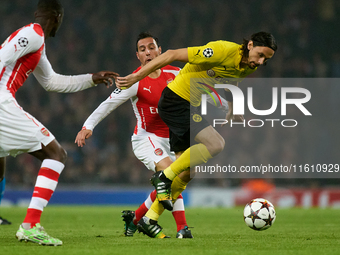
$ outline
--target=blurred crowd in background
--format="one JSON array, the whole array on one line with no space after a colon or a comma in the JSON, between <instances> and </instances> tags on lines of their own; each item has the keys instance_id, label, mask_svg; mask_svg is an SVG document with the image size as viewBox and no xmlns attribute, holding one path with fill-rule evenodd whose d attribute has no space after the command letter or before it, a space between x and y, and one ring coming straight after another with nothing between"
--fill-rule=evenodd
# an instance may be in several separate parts
<instances>
[{"instance_id":1,"label":"blurred crowd in background","mask_svg":"<svg viewBox=\"0 0 340 255\"><path fill-rule=\"evenodd\" d=\"M272 60L255 72L251 77L278 78L340 78L339 19L340 2L335 0L302 0L298 1L254 0L241 1L221 0L195 0L180 1L156 0L142 1L103 0L99 1L85 0L61 0L65 10L63 23L55 38L50 38L46 43L47 55L55 71L61 74L79 74L104 70L115 71L124 76L135 70L139 65L135 52L136 38L140 32L148 31L158 37L163 50L202 45L214 40L225 40L242 43L243 38L249 39L251 34L260 31L271 32L277 40L278 50ZM86 119L98 105L110 95L114 88L107 89L104 85L71 95L45 92L32 75L16 95L17 100L22 107L45 125L68 152L68 159L64 170L60 178L60 185L72 184L129 185L139 186L149 185L149 179L152 173L136 159L132 151L130 139L136 122L130 102L125 103L112 113L95 128L93 135L83 148L78 148L74 142L76 136ZM334 161L339 159L339 103L340 85L313 87L312 99L317 98L317 104L310 104L310 110L314 116L307 124L299 125L295 128L273 128L267 127L259 129L229 130L225 128L222 132L226 140L226 147L223 153L232 162L243 162L247 165L263 162L287 163L298 160L308 163L339 163ZM15 30L35 20L33 15L37 1L27 0L2 0L0 7L0 41L4 41ZM15 158L7 157L7 185L18 187L32 187L41 163L29 155L24 154ZM294 179L271 179L275 185L323 185L334 184L337 180ZM231 186L240 185L245 180L218 178L214 179L197 179L192 185L204 184L218 186ZM258 88L254 103L260 110L262 93ZM182 63L172 64L183 67Z\"/></svg>"}]
</instances>

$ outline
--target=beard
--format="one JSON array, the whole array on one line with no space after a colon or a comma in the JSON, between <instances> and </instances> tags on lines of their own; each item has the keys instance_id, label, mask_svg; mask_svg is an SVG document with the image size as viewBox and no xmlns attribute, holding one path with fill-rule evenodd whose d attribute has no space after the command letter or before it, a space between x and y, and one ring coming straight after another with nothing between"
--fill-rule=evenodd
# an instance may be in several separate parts
<instances>
[{"instance_id":1,"label":"beard","mask_svg":"<svg viewBox=\"0 0 340 255\"><path fill-rule=\"evenodd\" d=\"M258 67L258 65L254 64L256 63L252 61L252 63L251 61L248 65L249 68L254 69Z\"/></svg>"}]
</instances>

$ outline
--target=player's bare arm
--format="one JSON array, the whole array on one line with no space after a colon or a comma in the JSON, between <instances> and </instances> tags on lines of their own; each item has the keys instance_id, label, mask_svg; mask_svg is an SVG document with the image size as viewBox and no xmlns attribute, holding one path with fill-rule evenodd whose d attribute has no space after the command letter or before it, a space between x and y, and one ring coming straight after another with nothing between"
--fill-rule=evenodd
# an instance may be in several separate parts
<instances>
[{"instance_id":1,"label":"player's bare arm","mask_svg":"<svg viewBox=\"0 0 340 255\"><path fill-rule=\"evenodd\" d=\"M233 115L233 105L232 107L233 103L232 102L228 102L229 109L226 115L226 119L228 122L228 123L232 120L234 122L243 122L244 120L244 116L242 115Z\"/></svg>"},{"instance_id":2,"label":"player's bare arm","mask_svg":"<svg viewBox=\"0 0 340 255\"><path fill-rule=\"evenodd\" d=\"M229 123L231 119L234 122L243 122L244 120L244 116L242 115L234 115L233 112L233 101L229 101L227 97L226 99L228 100L228 111L226 115L226 119ZM238 87L239 86L239 82L229 82L229 83ZM229 89L225 89L225 91L231 93Z\"/></svg>"},{"instance_id":3,"label":"player's bare arm","mask_svg":"<svg viewBox=\"0 0 340 255\"><path fill-rule=\"evenodd\" d=\"M97 84L104 83L107 87L108 88L113 85L113 80L117 78L119 75L120 74L110 71L100 71L102 72L95 73L92 75L92 79L95 84Z\"/></svg>"},{"instance_id":4,"label":"player's bare arm","mask_svg":"<svg viewBox=\"0 0 340 255\"><path fill-rule=\"evenodd\" d=\"M80 131L79 131L76 137L75 142L78 146L79 147L83 147L86 143L85 144L85 139L87 139L91 137L93 132L91 132L93 131L88 129L84 129Z\"/></svg>"},{"instance_id":5,"label":"player's bare arm","mask_svg":"<svg viewBox=\"0 0 340 255\"><path fill-rule=\"evenodd\" d=\"M175 61L188 62L188 52L187 48L180 48L182 49L170 50L169 50L154 59L141 68L138 72L124 77L117 77L116 82L116 86L121 89L129 88L131 86L135 83L146 77L148 75L156 70L161 68Z\"/></svg>"}]
</instances>

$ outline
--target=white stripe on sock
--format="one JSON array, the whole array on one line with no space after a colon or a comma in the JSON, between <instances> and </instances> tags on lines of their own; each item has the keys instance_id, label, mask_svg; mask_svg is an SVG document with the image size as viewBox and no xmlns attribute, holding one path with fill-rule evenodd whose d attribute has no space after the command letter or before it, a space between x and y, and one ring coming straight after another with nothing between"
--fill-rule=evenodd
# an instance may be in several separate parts
<instances>
[{"instance_id":1,"label":"white stripe on sock","mask_svg":"<svg viewBox=\"0 0 340 255\"><path fill-rule=\"evenodd\" d=\"M35 186L36 187L44 188L49 189L54 191L58 183L58 182L55 181L48 178L44 176L38 175L37 180Z\"/></svg>"},{"instance_id":2,"label":"white stripe on sock","mask_svg":"<svg viewBox=\"0 0 340 255\"><path fill-rule=\"evenodd\" d=\"M41 210L42 211L45 206L46 208L46 206L48 202L48 201L42 198L36 197L32 197L30 204L28 208L33 209Z\"/></svg>"},{"instance_id":3,"label":"white stripe on sock","mask_svg":"<svg viewBox=\"0 0 340 255\"><path fill-rule=\"evenodd\" d=\"M147 208L150 209L152 205L153 202L152 201L150 195L149 195L147 199L146 199L144 203Z\"/></svg>"},{"instance_id":4,"label":"white stripe on sock","mask_svg":"<svg viewBox=\"0 0 340 255\"><path fill-rule=\"evenodd\" d=\"M177 199L174 204L172 212L179 211L183 211L185 210L184 205L183 199L181 198L179 199Z\"/></svg>"},{"instance_id":5,"label":"white stripe on sock","mask_svg":"<svg viewBox=\"0 0 340 255\"><path fill-rule=\"evenodd\" d=\"M59 173L60 174L64 168L64 164L58 161L50 159L46 159L44 160L43 161L41 167L44 167L49 168Z\"/></svg>"}]
</instances>

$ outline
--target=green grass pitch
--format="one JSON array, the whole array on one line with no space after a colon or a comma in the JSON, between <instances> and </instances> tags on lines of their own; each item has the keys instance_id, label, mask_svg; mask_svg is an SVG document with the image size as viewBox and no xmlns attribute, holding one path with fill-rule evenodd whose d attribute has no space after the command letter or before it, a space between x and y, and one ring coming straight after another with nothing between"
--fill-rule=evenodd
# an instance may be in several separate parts
<instances>
[{"instance_id":1,"label":"green grass pitch","mask_svg":"<svg viewBox=\"0 0 340 255\"><path fill-rule=\"evenodd\" d=\"M9 226L0 226L0 255L21 255L30 254L41 255L60 254L64 255L75 254L83 255L92 254L134 254L138 255L149 254L181 254L196 255L203 254L207 255L214 254L240 254L244 255L271 254L340 254L340 211L335 209L276 209L277 217L275 224L269 229L264 231L255 231L247 227L243 221L243 208L226 209L222 208L187 208L186 213L188 224L191 228L195 239L176 239L176 226L170 212L165 212L158 223L164 228L164 233L171 236L171 239L153 239L137 233L132 237L124 237L123 232L123 223L120 212L124 209L134 209L135 206L116 207L106 206L48 206L45 210L42 217L42 224L50 235L59 238L64 242L63 246L57 247L40 246L32 243L18 242L15 236L16 230L24 217L26 209L18 207L4 208L0 210L1 215L11 220L13 224Z\"/></svg>"}]
</instances>

